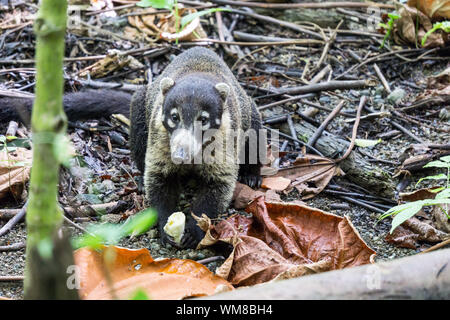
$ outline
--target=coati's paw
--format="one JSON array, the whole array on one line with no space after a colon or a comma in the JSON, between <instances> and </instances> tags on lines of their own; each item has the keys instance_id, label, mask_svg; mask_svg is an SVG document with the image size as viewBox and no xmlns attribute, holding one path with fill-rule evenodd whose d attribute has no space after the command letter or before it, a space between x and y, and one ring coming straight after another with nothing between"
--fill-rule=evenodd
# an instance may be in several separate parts
<instances>
[{"instance_id":1,"label":"coati's paw","mask_svg":"<svg viewBox=\"0 0 450 320\"><path fill-rule=\"evenodd\" d=\"M252 188L258 188L260 187L262 182L262 178L260 175L254 174L246 174L244 175L240 175L238 179L239 181L240 182L247 185Z\"/></svg>"},{"instance_id":2,"label":"coati's paw","mask_svg":"<svg viewBox=\"0 0 450 320\"><path fill-rule=\"evenodd\" d=\"M192 218L188 218L186 222L185 229L182 237L180 243L176 243L172 237L163 231L160 232L160 240L163 245L170 244L170 245L179 249L187 249L185 248L195 249L200 241L204 238L205 233L196 225L196 221Z\"/></svg>"},{"instance_id":3,"label":"coati's paw","mask_svg":"<svg viewBox=\"0 0 450 320\"><path fill-rule=\"evenodd\" d=\"M193 218L189 217L186 222L184 233L182 238L180 242L180 247L185 248L195 249L200 241L204 238L205 233L198 227L196 222Z\"/></svg>"}]
</instances>

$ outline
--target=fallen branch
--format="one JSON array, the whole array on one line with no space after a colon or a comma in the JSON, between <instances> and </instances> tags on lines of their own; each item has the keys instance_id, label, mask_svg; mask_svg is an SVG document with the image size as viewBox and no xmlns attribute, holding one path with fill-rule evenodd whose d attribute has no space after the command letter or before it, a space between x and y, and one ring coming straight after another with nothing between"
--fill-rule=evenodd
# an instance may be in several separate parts
<instances>
[{"instance_id":1,"label":"fallen branch","mask_svg":"<svg viewBox=\"0 0 450 320\"><path fill-rule=\"evenodd\" d=\"M303 8L318 9L341 8L364 8L375 7L387 9L395 9L394 5L372 2L352 2L348 1L338 2L308 3L279 3L281 4L273 3L247 2L241 1L218 0L208 0L210 2L221 5L228 5L250 7L262 8L271 9L288 9Z\"/></svg>"},{"instance_id":2,"label":"fallen branch","mask_svg":"<svg viewBox=\"0 0 450 320\"><path fill-rule=\"evenodd\" d=\"M435 252L411 256L387 262L383 262L307 276L278 282L266 283L256 286L246 288L199 299L213 299L236 300L244 299L259 300L326 299L424 299L450 299L450 267L449 263L450 249L443 249Z\"/></svg>"}]
</instances>

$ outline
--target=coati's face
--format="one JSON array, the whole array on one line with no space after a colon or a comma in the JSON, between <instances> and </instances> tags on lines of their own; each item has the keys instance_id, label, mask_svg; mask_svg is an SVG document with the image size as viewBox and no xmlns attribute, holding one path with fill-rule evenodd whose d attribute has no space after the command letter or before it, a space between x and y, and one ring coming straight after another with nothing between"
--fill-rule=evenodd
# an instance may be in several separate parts
<instances>
[{"instance_id":1,"label":"coati's face","mask_svg":"<svg viewBox=\"0 0 450 320\"><path fill-rule=\"evenodd\" d=\"M219 129L222 124L222 116L224 105L229 94L230 88L226 83L220 83L214 84L211 80L200 76L191 75L176 81L170 78L163 78L160 84L161 90L164 97L162 112L162 121L164 126L169 134L172 160L178 163L189 163L197 156L201 153L203 145L203 135L206 130L215 129Z\"/></svg>"}]
</instances>

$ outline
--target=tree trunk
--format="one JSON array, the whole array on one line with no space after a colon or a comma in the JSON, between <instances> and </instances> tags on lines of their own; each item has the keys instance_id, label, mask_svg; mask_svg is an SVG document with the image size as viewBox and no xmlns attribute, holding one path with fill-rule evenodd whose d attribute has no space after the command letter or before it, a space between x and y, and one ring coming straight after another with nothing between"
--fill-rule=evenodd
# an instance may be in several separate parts
<instances>
[{"instance_id":1,"label":"tree trunk","mask_svg":"<svg viewBox=\"0 0 450 320\"><path fill-rule=\"evenodd\" d=\"M33 147L33 165L31 173L29 199L26 218L27 230L27 245L25 283L25 299L72 299L78 297L77 291L68 289L65 279L69 276L66 272L68 266L74 264L70 245L67 238L60 236L58 231L61 227L63 218L62 213L57 203L57 189L59 178L59 167L57 141L65 134L67 127L67 120L62 108L63 90L63 73L64 39L66 26L67 0L42 0L34 28L37 37L36 52L36 95L32 115Z\"/></svg>"}]
</instances>

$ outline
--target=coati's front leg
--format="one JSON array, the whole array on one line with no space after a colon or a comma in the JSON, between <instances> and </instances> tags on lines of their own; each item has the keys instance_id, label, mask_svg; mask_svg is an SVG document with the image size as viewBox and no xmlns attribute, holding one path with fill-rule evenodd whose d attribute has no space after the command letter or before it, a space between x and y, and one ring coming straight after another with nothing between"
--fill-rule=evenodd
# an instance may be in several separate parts
<instances>
[{"instance_id":1,"label":"coati's front leg","mask_svg":"<svg viewBox=\"0 0 450 320\"><path fill-rule=\"evenodd\" d=\"M178 179L174 176L166 176L161 174L148 172L145 179L146 189L146 198L150 206L156 210L158 214L158 229L161 241L164 244L173 242L170 239L163 229L170 215L175 212L179 197L179 188Z\"/></svg>"},{"instance_id":2,"label":"coati's front leg","mask_svg":"<svg viewBox=\"0 0 450 320\"><path fill-rule=\"evenodd\" d=\"M192 207L192 211L195 215L200 217L202 214L206 214L209 218L214 219L220 214L224 213L230 203L232 198L236 180L235 175L231 174L228 176L221 176L218 180L217 178L209 179L202 179L198 182L201 186ZM191 216L187 217L184 235L181 244L183 247L196 248L197 244L202 240L205 234L197 225L197 222Z\"/></svg>"},{"instance_id":3,"label":"coati's front leg","mask_svg":"<svg viewBox=\"0 0 450 320\"><path fill-rule=\"evenodd\" d=\"M242 183L246 184L252 188L256 188L260 187L262 180L260 173L262 165L261 161L265 160L261 158L261 152L264 152L266 150L260 150L261 137L260 136L260 129L262 129L261 122L261 118L259 113L257 110L256 105L252 102L251 128L250 129L255 131L256 135L256 141L248 140L245 144L245 163L240 164L239 172L239 176L238 180ZM250 160L254 153L256 153L256 163L251 163ZM250 145L250 143L256 143L256 145Z\"/></svg>"}]
</instances>

